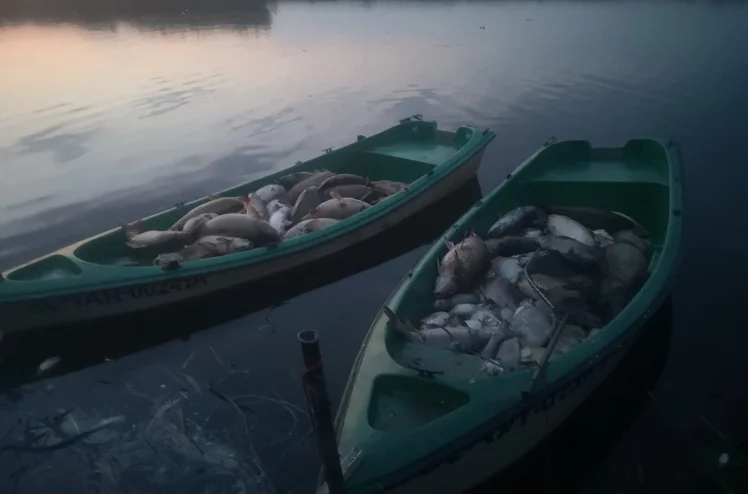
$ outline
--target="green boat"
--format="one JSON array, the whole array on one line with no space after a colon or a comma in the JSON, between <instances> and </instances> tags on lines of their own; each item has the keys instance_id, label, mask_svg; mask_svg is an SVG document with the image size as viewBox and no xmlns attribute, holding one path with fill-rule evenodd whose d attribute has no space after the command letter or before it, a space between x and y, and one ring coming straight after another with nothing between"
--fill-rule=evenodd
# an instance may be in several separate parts
<instances>
[{"instance_id":1,"label":"green boat","mask_svg":"<svg viewBox=\"0 0 748 494\"><path fill-rule=\"evenodd\" d=\"M354 173L375 180L405 181L410 185L398 194L330 227L272 245L223 256L186 262L176 269L168 270L138 261L128 246L122 228L116 228L79 242L3 273L0 279L0 307L3 317L1 330L13 332L77 323L130 313L181 302L285 272L328 256L376 235L450 194L475 176L486 146L495 136L491 131L464 126L453 132L438 129L436 122L423 121L419 115L403 120L397 125L369 137L358 136L357 141L294 166L220 192L216 196L241 196L272 183L282 176L293 172L323 169L338 173ZM205 197L143 219L143 229L166 230L189 210L210 200Z\"/></svg>"},{"instance_id":2,"label":"green boat","mask_svg":"<svg viewBox=\"0 0 748 494\"><path fill-rule=\"evenodd\" d=\"M385 310L380 311L370 328L352 370L336 419L336 430L348 493L399 492L460 492L505 469L560 425L610 373L668 294L679 257L681 238L681 173L676 145L652 140L630 140L622 148L594 148L586 141L567 141L550 144L535 153L445 232L445 237L457 244L470 229L482 236L499 217L517 206L530 204L602 208L625 214L648 229L654 251L647 281L622 312L594 334L564 353L551 358L538 379L533 382L534 369L520 369L494 377L483 371L481 357L413 343L391 328ZM408 274L385 303L402 321L417 321L433 311L433 293L438 261L448 250L439 239Z\"/></svg>"}]
</instances>

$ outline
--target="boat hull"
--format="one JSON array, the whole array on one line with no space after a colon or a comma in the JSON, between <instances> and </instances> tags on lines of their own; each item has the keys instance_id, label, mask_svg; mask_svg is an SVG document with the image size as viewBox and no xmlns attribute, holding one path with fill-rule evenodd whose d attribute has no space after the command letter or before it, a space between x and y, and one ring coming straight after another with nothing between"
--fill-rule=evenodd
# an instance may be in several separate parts
<instances>
[{"instance_id":1,"label":"boat hull","mask_svg":"<svg viewBox=\"0 0 748 494\"><path fill-rule=\"evenodd\" d=\"M74 294L0 303L0 311L4 316L3 330L7 332L23 331L37 328L79 323L137 312L194 299L240 285L251 283L313 262L321 258L329 256L373 237L448 196L475 176L483 156L483 147L472 156L425 190L399 205L393 211L358 228L317 245L263 262L230 269L186 276L174 275L156 282L127 285L111 288L78 292ZM78 246L89 240L85 240L56 252L65 255L71 255Z\"/></svg>"}]
</instances>

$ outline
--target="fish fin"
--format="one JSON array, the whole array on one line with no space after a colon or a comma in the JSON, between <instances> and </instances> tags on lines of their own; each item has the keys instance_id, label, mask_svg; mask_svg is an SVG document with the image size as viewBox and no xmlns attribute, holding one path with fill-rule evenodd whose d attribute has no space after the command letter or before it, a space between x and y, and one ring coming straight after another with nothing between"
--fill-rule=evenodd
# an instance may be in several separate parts
<instances>
[{"instance_id":1,"label":"fish fin","mask_svg":"<svg viewBox=\"0 0 748 494\"><path fill-rule=\"evenodd\" d=\"M343 198L338 192L331 190L327 192L329 193L329 195L334 199L341 200L339 199L343 199Z\"/></svg>"},{"instance_id":2,"label":"fish fin","mask_svg":"<svg viewBox=\"0 0 748 494\"><path fill-rule=\"evenodd\" d=\"M455 244L446 238L446 237L447 236L443 237L443 241L449 250L453 250L455 248Z\"/></svg>"}]
</instances>

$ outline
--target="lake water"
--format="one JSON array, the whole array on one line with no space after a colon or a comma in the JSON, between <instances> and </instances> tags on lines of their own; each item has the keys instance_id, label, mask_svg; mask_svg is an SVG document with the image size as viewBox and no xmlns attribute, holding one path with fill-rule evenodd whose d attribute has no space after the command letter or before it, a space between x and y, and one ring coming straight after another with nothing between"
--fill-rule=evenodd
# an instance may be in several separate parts
<instances>
[{"instance_id":1,"label":"lake water","mask_svg":"<svg viewBox=\"0 0 748 494\"><path fill-rule=\"evenodd\" d=\"M418 113L450 130L464 124L491 128L498 136L487 150L478 178L484 194L549 137L589 139L595 145L620 145L631 137L673 138L682 145L685 189L686 253L674 294L672 322L658 339L644 341L635 360L656 361L633 378L622 378L570 437L511 478L496 480L508 492L549 492L550 486L537 480L538 470L557 480L555 492L717 492L726 477L716 468L719 454L746 448L748 406L745 319L738 297L743 290L747 169L742 146L748 130L748 7L741 2L701 1L250 2L107 1L0 0L0 270L112 227L286 166L395 124L401 118ZM475 184L446 205L427 230L387 239L388 255L365 250L346 273L330 276L330 283L249 315L219 314L221 307L205 305L199 333L131 350L102 337L59 347L6 356L1 378L9 384L0 402L0 492L47 493L116 492L311 492L318 466L300 387L301 364L295 333L310 326L320 331L330 389L335 407L367 326L392 289L433 240L479 193ZM7 449L30 424L60 441L106 420L107 427L68 448L41 452ZM176 313L117 330L134 339L190 325ZM51 354L63 357L56 377L35 381L27 370ZM244 423L223 397L228 394L252 410ZM285 280L300 292L306 280ZM247 305L260 295L247 293Z\"/></svg>"}]
</instances>

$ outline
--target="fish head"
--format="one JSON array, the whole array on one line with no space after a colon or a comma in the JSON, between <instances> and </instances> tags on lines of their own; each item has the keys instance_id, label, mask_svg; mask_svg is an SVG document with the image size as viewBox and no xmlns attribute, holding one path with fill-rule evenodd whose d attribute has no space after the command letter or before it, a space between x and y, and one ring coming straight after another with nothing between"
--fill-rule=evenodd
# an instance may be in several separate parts
<instances>
[{"instance_id":1,"label":"fish head","mask_svg":"<svg viewBox=\"0 0 748 494\"><path fill-rule=\"evenodd\" d=\"M435 285L434 293L437 298L445 298L457 293L458 289L457 279L455 275L451 274L440 274L437 278Z\"/></svg>"}]
</instances>

